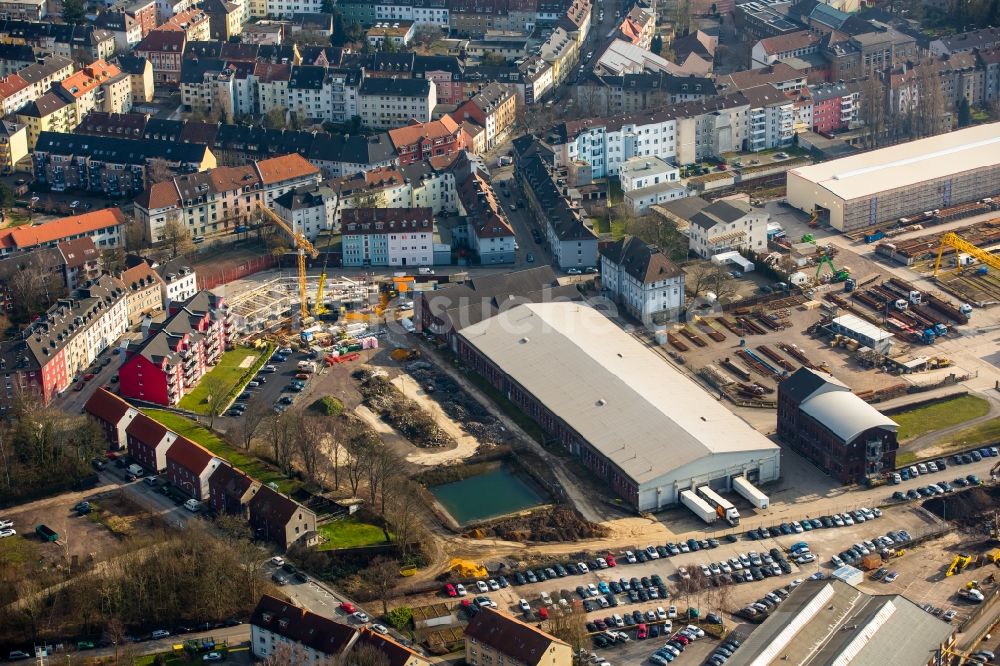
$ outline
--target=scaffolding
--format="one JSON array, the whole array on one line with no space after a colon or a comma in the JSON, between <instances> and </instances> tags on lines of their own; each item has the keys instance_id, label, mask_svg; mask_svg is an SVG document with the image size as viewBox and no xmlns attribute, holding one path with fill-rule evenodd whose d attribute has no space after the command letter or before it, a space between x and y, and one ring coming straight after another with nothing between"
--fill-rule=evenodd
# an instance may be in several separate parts
<instances>
[{"instance_id":1,"label":"scaffolding","mask_svg":"<svg viewBox=\"0 0 1000 666\"><path fill-rule=\"evenodd\" d=\"M227 298L230 313L234 317L236 325L249 333L259 332L284 323L293 317L300 306L301 283L298 276L281 276L248 288ZM324 303L332 303L339 307L354 309L361 309L378 303L378 285L364 279L332 278L326 277L324 288ZM318 287L323 275L306 277L306 287L310 293Z\"/></svg>"}]
</instances>

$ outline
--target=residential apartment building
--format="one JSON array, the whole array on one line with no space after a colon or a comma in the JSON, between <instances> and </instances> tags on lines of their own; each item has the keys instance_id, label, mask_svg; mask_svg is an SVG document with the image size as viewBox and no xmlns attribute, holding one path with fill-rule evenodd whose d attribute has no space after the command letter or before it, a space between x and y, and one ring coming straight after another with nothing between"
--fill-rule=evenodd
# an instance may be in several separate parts
<instances>
[{"instance_id":1,"label":"residential apartment building","mask_svg":"<svg viewBox=\"0 0 1000 666\"><path fill-rule=\"evenodd\" d=\"M119 392L121 396L168 406L176 405L182 397L194 389L207 371L217 364L231 339L230 318L225 300L205 290L184 302L171 304L169 317L160 325L144 325L144 338L129 344L125 358L119 371Z\"/></svg>"},{"instance_id":2,"label":"residential apartment building","mask_svg":"<svg viewBox=\"0 0 1000 666\"><path fill-rule=\"evenodd\" d=\"M635 215L645 215L652 206L688 196L688 189L681 183L678 168L658 158L636 157L624 162L621 167L619 177L625 202Z\"/></svg>"},{"instance_id":3,"label":"residential apartment building","mask_svg":"<svg viewBox=\"0 0 1000 666\"><path fill-rule=\"evenodd\" d=\"M47 15L47 8L45 0L3 0L0 3L0 17L10 19L16 19L28 21L39 21Z\"/></svg>"},{"instance_id":4,"label":"residential apartment building","mask_svg":"<svg viewBox=\"0 0 1000 666\"><path fill-rule=\"evenodd\" d=\"M223 460L215 456L206 448L182 436L178 436L166 452L166 477L172 485L180 489L191 498L200 501L207 501L210 495L209 480L217 468L224 464Z\"/></svg>"},{"instance_id":5,"label":"residential apartment building","mask_svg":"<svg viewBox=\"0 0 1000 666\"><path fill-rule=\"evenodd\" d=\"M190 231L192 236L211 238L231 234L234 228L247 225L260 205L271 207L277 198L296 187L319 183L320 171L299 154L293 154L262 160L244 167L218 167L202 173L193 173L155 184L147 188L135 201L134 213L138 222L144 226L148 238L155 244L164 241L164 227L169 219L181 221Z\"/></svg>"},{"instance_id":6,"label":"residential apartment building","mask_svg":"<svg viewBox=\"0 0 1000 666\"><path fill-rule=\"evenodd\" d=\"M0 256L6 256L42 247L55 247L60 243L86 237L91 239L94 245L101 250L119 247L123 243L124 215L119 208L115 207L80 214L37 225L25 225L0 231Z\"/></svg>"},{"instance_id":7,"label":"residential apartment building","mask_svg":"<svg viewBox=\"0 0 1000 666\"><path fill-rule=\"evenodd\" d=\"M622 306L628 313L648 326L669 321L675 321L684 308L685 298L685 272L661 252L633 236L627 236L601 248L601 288L606 291L615 302Z\"/></svg>"},{"instance_id":8,"label":"residential apartment building","mask_svg":"<svg viewBox=\"0 0 1000 666\"><path fill-rule=\"evenodd\" d=\"M399 164L405 165L435 157L451 155L465 148L460 125L448 114L439 119L424 123L412 122L407 126L389 130L388 135L399 157Z\"/></svg>"},{"instance_id":9,"label":"residential apartment building","mask_svg":"<svg viewBox=\"0 0 1000 666\"><path fill-rule=\"evenodd\" d=\"M858 81L849 83L823 84L808 87L813 102L812 117L812 130L822 133L828 134L848 129L857 120L860 109L860 95L861 85Z\"/></svg>"},{"instance_id":10,"label":"residential apartment building","mask_svg":"<svg viewBox=\"0 0 1000 666\"><path fill-rule=\"evenodd\" d=\"M0 34L8 35L8 42L31 45L39 53L49 54L72 60L81 56L88 61L111 58L115 51L115 38L112 32L90 25L75 25L45 21L31 21L12 19L6 20L0 19Z\"/></svg>"},{"instance_id":11,"label":"residential apartment building","mask_svg":"<svg viewBox=\"0 0 1000 666\"><path fill-rule=\"evenodd\" d=\"M127 300L127 305L130 327L137 327L147 316L154 317L165 309L162 296L162 286L158 275L149 264L143 262L123 271L119 279L125 286L128 293Z\"/></svg>"},{"instance_id":12,"label":"residential apartment building","mask_svg":"<svg viewBox=\"0 0 1000 666\"><path fill-rule=\"evenodd\" d=\"M70 59L59 56L48 56L41 62L34 63L22 68L0 80L0 109L7 115L12 114L30 101L45 95L55 83L73 74L74 65Z\"/></svg>"},{"instance_id":13,"label":"residential apartment building","mask_svg":"<svg viewBox=\"0 0 1000 666\"><path fill-rule=\"evenodd\" d=\"M3 119L0 123L0 173L8 174L13 173L16 165L28 155L28 137L26 125Z\"/></svg>"},{"instance_id":14,"label":"residential apartment building","mask_svg":"<svg viewBox=\"0 0 1000 666\"><path fill-rule=\"evenodd\" d=\"M84 236L70 240L61 241L55 246L63 259L66 287L71 290L86 282L95 280L101 275L103 266L101 253L90 236Z\"/></svg>"},{"instance_id":15,"label":"residential apartment building","mask_svg":"<svg viewBox=\"0 0 1000 666\"><path fill-rule=\"evenodd\" d=\"M165 308L169 308L174 302L184 302L191 298L197 291L197 278L196 271L192 268L182 264L178 259L161 264L154 262L153 267L156 271L160 279L161 289L161 297Z\"/></svg>"},{"instance_id":16,"label":"residential apartment building","mask_svg":"<svg viewBox=\"0 0 1000 666\"><path fill-rule=\"evenodd\" d=\"M155 29L158 30L165 30L178 31L184 34L187 42L194 42L207 41L211 39L210 18L206 12L199 8L192 8L175 14Z\"/></svg>"},{"instance_id":17,"label":"residential apartment building","mask_svg":"<svg viewBox=\"0 0 1000 666\"><path fill-rule=\"evenodd\" d=\"M184 51L187 40L185 32L180 30L158 29L149 33L134 49L133 54L148 60L152 65L155 86L168 85L175 86L179 84Z\"/></svg>"},{"instance_id":18,"label":"residential apartment building","mask_svg":"<svg viewBox=\"0 0 1000 666\"><path fill-rule=\"evenodd\" d=\"M486 607L474 616L465 628L465 663L475 666L488 666L494 664L518 664L526 666L570 666L574 663L572 646L552 636L530 624L525 623L503 612Z\"/></svg>"},{"instance_id":19,"label":"residential apartment building","mask_svg":"<svg viewBox=\"0 0 1000 666\"><path fill-rule=\"evenodd\" d=\"M551 152L547 158L545 149L540 149L538 143L530 137L522 137L515 141L515 177L521 185L530 211L544 232L556 263L561 269L596 267L598 263L598 240L591 227L585 224L585 212L563 194L563 188L555 182L567 172L551 162Z\"/></svg>"},{"instance_id":20,"label":"residential apartment building","mask_svg":"<svg viewBox=\"0 0 1000 666\"><path fill-rule=\"evenodd\" d=\"M415 79L381 78L365 78L358 91L358 114L364 126L374 129L390 129L404 125L414 119L421 123L431 121L433 109L437 105L436 86L434 81Z\"/></svg>"},{"instance_id":21,"label":"residential apartment building","mask_svg":"<svg viewBox=\"0 0 1000 666\"><path fill-rule=\"evenodd\" d=\"M431 208L348 208L340 212L344 266L384 266L405 267L433 265L434 216Z\"/></svg>"},{"instance_id":22,"label":"residential apartment building","mask_svg":"<svg viewBox=\"0 0 1000 666\"><path fill-rule=\"evenodd\" d=\"M161 165L174 173L193 173L215 168L215 157L204 144L179 144L165 141L116 139L108 137L85 136L56 132L43 131L39 136L32 156L35 181L57 191L74 189L98 193L112 197L135 196L146 188L151 170Z\"/></svg>"},{"instance_id":23,"label":"residential apartment building","mask_svg":"<svg viewBox=\"0 0 1000 666\"><path fill-rule=\"evenodd\" d=\"M428 666L429 661L391 638L374 632L366 627L357 629L269 595L263 595L250 619L251 630L250 647L253 656L262 660L272 656L280 646L290 649L296 660L304 664L328 663L334 660L352 664L351 651L364 647L373 649L384 663L393 666Z\"/></svg>"},{"instance_id":24,"label":"residential apartment building","mask_svg":"<svg viewBox=\"0 0 1000 666\"><path fill-rule=\"evenodd\" d=\"M132 88L130 78L115 65L99 60L74 73L54 86L54 92L73 104L76 116L74 126L79 125L87 114L95 110L111 113L125 113L130 111L132 106Z\"/></svg>"},{"instance_id":25,"label":"residential apartment building","mask_svg":"<svg viewBox=\"0 0 1000 666\"><path fill-rule=\"evenodd\" d=\"M48 311L25 328L19 339L0 343L0 372L4 380L4 389L0 396L0 410L7 410L22 392L32 393L46 406L55 396L69 389L75 376L83 373L92 364L99 354L111 346L127 331L128 323L125 288L119 281L104 274L94 282L86 283L71 292L67 298L60 299Z\"/></svg>"},{"instance_id":26,"label":"residential apartment building","mask_svg":"<svg viewBox=\"0 0 1000 666\"><path fill-rule=\"evenodd\" d=\"M153 474L159 474L167 471L167 453L180 436L145 414L140 413L126 428L126 438L125 442L128 455L139 465ZM106 393L117 401L127 404L124 400L112 394Z\"/></svg>"},{"instance_id":27,"label":"residential apartment building","mask_svg":"<svg viewBox=\"0 0 1000 666\"><path fill-rule=\"evenodd\" d=\"M16 115L18 122L25 126L28 146L30 150L35 148L42 133L70 134L76 126L77 117L75 104L62 98L54 93L47 93L30 102L19 110Z\"/></svg>"},{"instance_id":28,"label":"residential apartment building","mask_svg":"<svg viewBox=\"0 0 1000 666\"><path fill-rule=\"evenodd\" d=\"M576 101L592 115L607 116L662 109L666 105L705 100L716 96L717 91L712 78L689 76L677 76L665 72L625 74L619 76L590 74L576 83Z\"/></svg>"},{"instance_id":29,"label":"residential apartment building","mask_svg":"<svg viewBox=\"0 0 1000 666\"><path fill-rule=\"evenodd\" d=\"M261 483L228 464L223 464L216 468L209 480L209 488L210 492L208 503L218 515L238 516L245 520L249 520L249 502L252 498L261 488Z\"/></svg>"},{"instance_id":30,"label":"residential apartment building","mask_svg":"<svg viewBox=\"0 0 1000 666\"><path fill-rule=\"evenodd\" d=\"M759 253L766 250L766 230L770 215L762 209L757 209L742 201L736 200L720 200L703 207L689 219L689 251L702 258L709 259L721 253L742 250L748 250Z\"/></svg>"},{"instance_id":31,"label":"residential apartment building","mask_svg":"<svg viewBox=\"0 0 1000 666\"><path fill-rule=\"evenodd\" d=\"M18 71L23 68L36 63L37 61L34 51L30 45L10 43L11 44L0 44L0 77L5 77Z\"/></svg>"},{"instance_id":32,"label":"residential apartment building","mask_svg":"<svg viewBox=\"0 0 1000 666\"><path fill-rule=\"evenodd\" d=\"M118 57L116 61L121 71L129 77L133 103L152 102L154 94L154 81L152 65L147 59L136 56L124 55Z\"/></svg>"},{"instance_id":33,"label":"residential apartment building","mask_svg":"<svg viewBox=\"0 0 1000 666\"><path fill-rule=\"evenodd\" d=\"M748 149L755 152L764 150L791 146L794 139L794 101L771 85L763 85L742 90L750 105Z\"/></svg>"},{"instance_id":34,"label":"residential apartment building","mask_svg":"<svg viewBox=\"0 0 1000 666\"><path fill-rule=\"evenodd\" d=\"M619 34L631 43L645 50L650 50L652 39L656 32L656 18L653 10L639 6L634 6L622 19L617 28Z\"/></svg>"},{"instance_id":35,"label":"residential apartment building","mask_svg":"<svg viewBox=\"0 0 1000 666\"><path fill-rule=\"evenodd\" d=\"M618 175L622 162L634 157L658 157L665 160L674 159L677 151L677 124L676 115L670 108L657 111L565 122L554 128L552 147L556 154L556 166L565 166L577 161L589 165L593 178L601 178Z\"/></svg>"},{"instance_id":36,"label":"residential apartment building","mask_svg":"<svg viewBox=\"0 0 1000 666\"><path fill-rule=\"evenodd\" d=\"M518 98L513 88L500 83L490 83L479 91L479 93L460 106L451 115L458 121L473 121L486 130L486 147L489 151L505 140L516 120Z\"/></svg>"},{"instance_id":37,"label":"residential apartment building","mask_svg":"<svg viewBox=\"0 0 1000 666\"><path fill-rule=\"evenodd\" d=\"M95 20L95 25L114 34L116 53L127 53L142 40L143 36L140 24L128 13L122 10L113 10L100 13Z\"/></svg>"},{"instance_id":38,"label":"residential apartment building","mask_svg":"<svg viewBox=\"0 0 1000 666\"><path fill-rule=\"evenodd\" d=\"M465 216L466 226L465 238L469 248L478 259L481 265L490 265L516 262L517 256L515 233L503 209L503 205L489 181L474 169L458 186L459 213Z\"/></svg>"},{"instance_id":39,"label":"residential apartment building","mask_svg":"<svg viewBox=\"0 0 1000 666\"><path fill-rule=\"evenodd\" d=\"M272 209L297 232L302 234L311 241L315 240L320 233L339 230L339 217L336 210L337 196L331 188L311 184L295 188L276 198Z\"/></svg>"}]
</instances>

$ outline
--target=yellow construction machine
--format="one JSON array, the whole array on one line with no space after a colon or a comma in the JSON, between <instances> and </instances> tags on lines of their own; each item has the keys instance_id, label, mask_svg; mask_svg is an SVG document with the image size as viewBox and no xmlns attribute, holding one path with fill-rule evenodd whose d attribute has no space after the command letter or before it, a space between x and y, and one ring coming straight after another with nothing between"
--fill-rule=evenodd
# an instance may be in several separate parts
<instances>
[{"instance_id":1,"label":"yellow construction machine","mask_svg":"<svg viewBox=\"0 0 1000 666\"><path fill-rule=\"evenodd\" d=\"M307 238L302 233L295 230L283 219L261 202L258 207L264 217L285 231L293 240L298 256L298 272L300 307L300 313L304 327L309 316L307 288L306 256L307 252L312 259L319 255L316 250Z\"/></svg>"}]
</instances>

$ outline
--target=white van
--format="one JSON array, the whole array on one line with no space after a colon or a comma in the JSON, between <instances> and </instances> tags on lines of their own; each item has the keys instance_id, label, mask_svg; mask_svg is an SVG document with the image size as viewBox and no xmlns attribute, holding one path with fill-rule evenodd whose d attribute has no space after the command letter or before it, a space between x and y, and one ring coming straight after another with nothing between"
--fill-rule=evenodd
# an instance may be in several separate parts
<instances>
[{"instance_id":1,"label":"white van","mask_svg":"<svg viewBox=\"0 0 1000 666\"><path fill-rule=\"evenodd\" d=\"M129 473L137 477L140 477L144 475L144 469L140 466L136 464L132 464L126 469Z\"/></svg>"}]
</instances>

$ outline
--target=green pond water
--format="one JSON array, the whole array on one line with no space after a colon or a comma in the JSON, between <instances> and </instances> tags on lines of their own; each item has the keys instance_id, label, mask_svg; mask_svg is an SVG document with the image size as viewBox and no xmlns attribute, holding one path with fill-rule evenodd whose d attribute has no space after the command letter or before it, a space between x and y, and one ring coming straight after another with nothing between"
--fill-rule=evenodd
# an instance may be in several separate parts
<instances>
[{"instance_id":1,"label":"green pond water","mask_svg":"<svg viewBox=\"0 0 1000 666\"><path fill-rule=\"evenodd\" d=\"M459 524L463 525L523 510L544 503L545 499L523 480L508 470L500 468L493 471L467 478L461 481L445 484L429 488L430 491Z\"/></svg>"}]
</instances>

